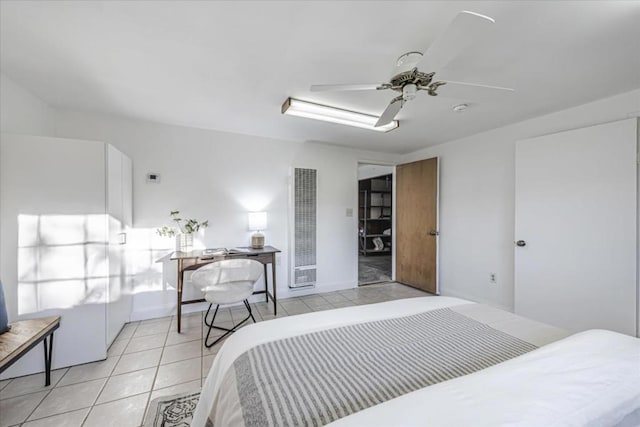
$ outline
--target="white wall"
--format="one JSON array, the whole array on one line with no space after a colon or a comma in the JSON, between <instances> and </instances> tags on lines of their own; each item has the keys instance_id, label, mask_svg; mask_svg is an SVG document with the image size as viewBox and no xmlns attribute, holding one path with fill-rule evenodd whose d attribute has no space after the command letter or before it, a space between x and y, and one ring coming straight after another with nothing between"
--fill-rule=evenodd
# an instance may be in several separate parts
<instances>
[{"instance_id":1,"label":"white wall","mask_svg":"<svg viewBox=\"0 0 640 427\"><path fill-rule=\"evenodd\" d=\"M318 169L318 283L314 293L357 286L357 217L346 217L346 208L352 208L357 213L357 160L394 162L399 156L352 150L315 143L289 142L222 132L172 126L79 112L56 111L57 136L102 140L114 145L134 161L134 267L136 271L133 319L171 314L175 306L175 265L165 263L163 276L160 264L153 261L167 252L173 242L152 237L154 228L169 223L168 211L179 210L187 216L209 221L210 227L205 231L202 245L209 247L248 245L251 233L247 230L247 211L264 210L268 212L268 228L265 232L266 243L283 250L277 268L278 296L285 298L291 295L288 286L288 223L289 173L292 166ZM160 184L147 184L145 177L150 171L161 175ZM291 291L298 295L303 291Z\"/></svg>"},{"instance_id":2,"label":"white wall","mask_svg":"<svg viewBox=\"0 0 640 427\"><path fill-rule=\"evenodd\" d=\"M514 238L515 144L518 140L565 130L637 116L640 109L640 90L634 91L479 134L451 142L417 151L403 157L402 162L406 162L440 156L440 279L442 294L462 297L512 310L514 295L514 263L513 244ZM497 273L497 283L492 285L489 281L490 273Z\"/></svg>"},{"instance_id":3,"label":"white wall","mask_svg":"<svg viewBox=\"0 0 640 427\"><path fill-rule=\"evenodd\" d=\"M0 132L22 134L45 136L49 136L53 135L55 131L54 120L54 110L39 98L29 91L16 83L6 75L0 72ZM4 286L6 287L10 285L7 281L7 277L1 276L5 279ZM0 234L0 240L4 237Z\"/></svg>"},{"instance_id":4,"label":"white wall","mask_svg":"<svg viewBox=\"0 0 640 427\"><path fill-rule=\"evenodd\" d=\"M54 134L54 110L43 101L21 86L16 83L3 73L0 73L0 131L8 133L25 134L31 135L50 136Z\"/></svg>"}]
</instances>

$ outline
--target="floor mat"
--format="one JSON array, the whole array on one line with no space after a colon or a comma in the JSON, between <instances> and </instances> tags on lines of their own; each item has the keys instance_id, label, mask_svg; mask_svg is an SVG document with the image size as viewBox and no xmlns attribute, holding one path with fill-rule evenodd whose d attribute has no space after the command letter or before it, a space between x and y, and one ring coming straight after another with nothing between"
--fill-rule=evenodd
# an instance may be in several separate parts
<instances>
[{"instance_id":1,"label":"floor mat","mask_svg":"<svg viewBox=\"0 0 640 427\"><path fill-rule=\"evenodd\" d=\"M200 391L192 391L194 392L185 393L169 396L165 396L154 399L149 405L149 409L144 427L189 427L191 423L194 412L200 396Z\"/></svg>"}]
</instances>

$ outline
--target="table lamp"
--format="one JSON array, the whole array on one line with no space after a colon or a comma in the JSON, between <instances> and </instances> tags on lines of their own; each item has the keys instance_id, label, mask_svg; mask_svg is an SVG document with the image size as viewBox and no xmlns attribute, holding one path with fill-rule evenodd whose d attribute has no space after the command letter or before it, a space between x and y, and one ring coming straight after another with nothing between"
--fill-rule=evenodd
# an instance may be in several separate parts
<instances>
[{"instance_id":1,"label":"table lamp","mask_svg":"<svg viewBox=\"0 0 640 427\"><path fill-rule=\"evenodd\" d=\"M267 226L267 216L266 212L249 212L249 230L256 231L251 238L251 247L256 249L260 249L264 248L264 244L265 236L261 231L265 230Z\"/></svg>"}]
</instances>

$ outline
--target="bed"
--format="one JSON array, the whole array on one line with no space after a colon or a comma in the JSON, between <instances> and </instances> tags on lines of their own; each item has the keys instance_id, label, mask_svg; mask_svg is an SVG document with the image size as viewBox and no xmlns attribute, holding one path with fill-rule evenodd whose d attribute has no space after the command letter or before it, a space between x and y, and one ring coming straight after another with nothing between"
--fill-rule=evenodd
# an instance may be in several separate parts
<instances>
[{"instance_id":1,"label":"bed","mask_svg":"<svg viewBox=\"0 0 640 427\"><path fill-rule=\"evenodd\" d=\"M421 297L313 313L263 322L243 328L228 339L218 353L203 386L191 426L325 425L348 426L431 425L435 426L486 425L550 426L555 425L631 426L640 424L640 340L613 332L594 330L570 336L565 331L484 305L450 297Z\"/></svg>"}]
</instances>

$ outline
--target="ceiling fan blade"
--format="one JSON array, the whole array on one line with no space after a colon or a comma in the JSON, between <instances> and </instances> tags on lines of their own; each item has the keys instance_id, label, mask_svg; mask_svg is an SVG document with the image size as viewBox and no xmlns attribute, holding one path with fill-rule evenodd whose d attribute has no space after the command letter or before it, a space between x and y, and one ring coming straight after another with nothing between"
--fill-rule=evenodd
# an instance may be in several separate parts
<instances>
[{"instance_id":1,"label":"ceiling fan blade","mask_svg":"<svg viewBox=\"0 0 640 427\"><path fill-rule=\"evenodd\" d=\"M438 88L437 91L438 96L471 101L494 101L503 100L515 92L513 88L509 88L487 85L443 80L446 84Z\"/></svg>"},{"instance_id":2,"label":"ceiling fan blade","mask_svg":"<svg viewBox=\"0 0 640 427\"><path fill-rule=\"evenodd\" d=\"M310 89L312 92L327 91L352 91L373 90L377 90L386 89L388 84L328 84L324 85L312 85Z\"/></svg>"},{"instance_id":3,"label":"ceiling fan blade","mask_svg":"<svg viewBox=\"0 0 640 427\"><path fill-rule=\"evenodd\" d=\"M386 108L375 125L375 127L383 126L387 124L392 122L403 106L404 102L402 95L398 97L394 98Z\"/></svg>"},{"instance_id":4,"label":"ceiling fan blade","mask_svg":"<svg viewBox=\"0 0 640 427\"><path fill-rule=\"evenodd\" d=\"M429 72L433 71L438 72L463 51L491 30L492 25L495 21L491 18L474 12L461 11L453 20L449 26L430 46L424 53L423 57L419 64L419 68Z\"/></svg>"}]
</instances>

